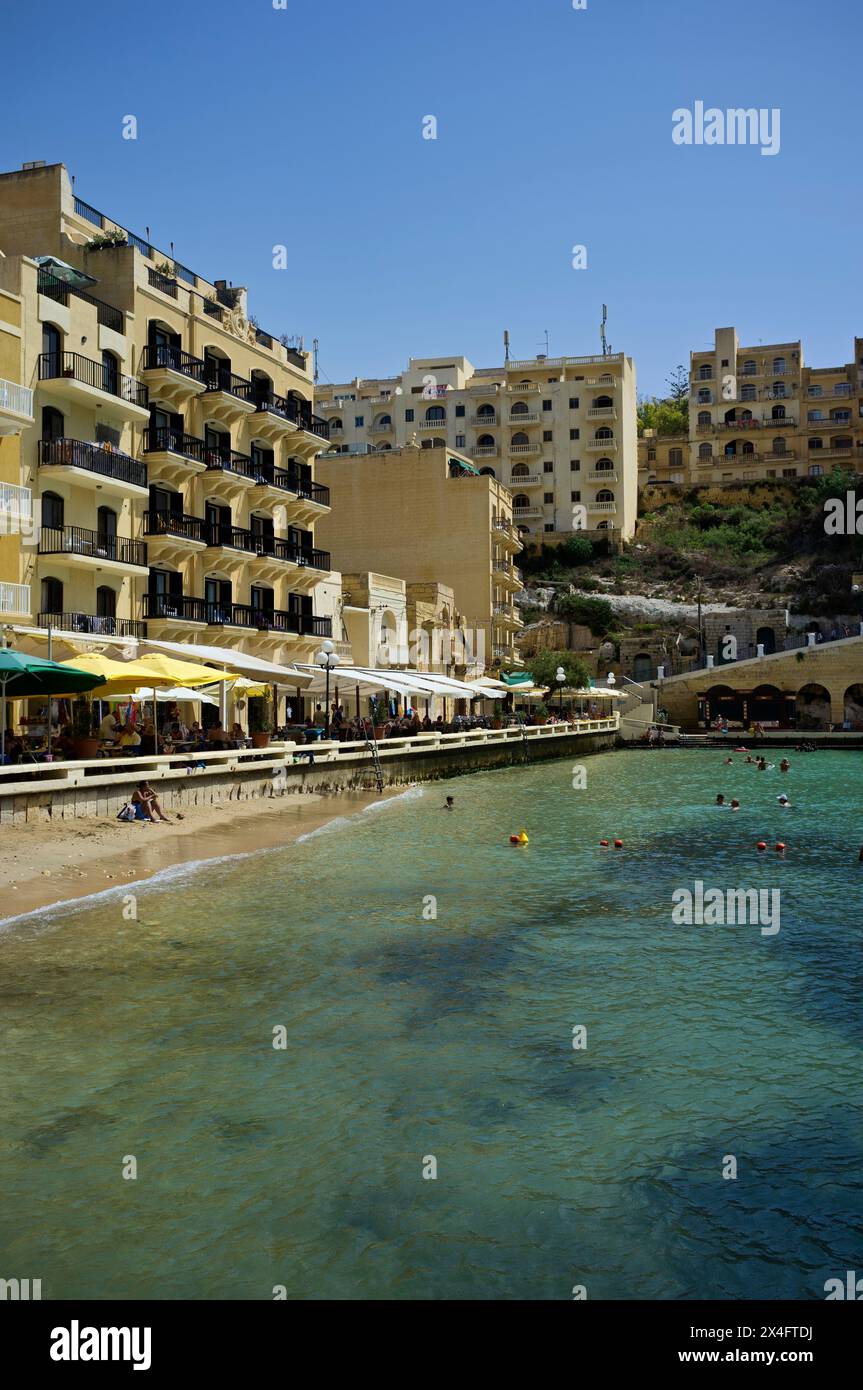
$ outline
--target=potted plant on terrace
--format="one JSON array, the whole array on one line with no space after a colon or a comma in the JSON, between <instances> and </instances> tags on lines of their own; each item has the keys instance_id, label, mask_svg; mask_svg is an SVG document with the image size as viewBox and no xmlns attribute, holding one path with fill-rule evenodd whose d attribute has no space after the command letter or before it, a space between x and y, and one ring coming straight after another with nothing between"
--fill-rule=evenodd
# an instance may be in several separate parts
<instances>
[{"instance_id":1,"label":"potted plant on terrace","mask_svg":"<svg viewBox=\"0 0 863 1390\"><path fill-rule=\"evenodd\" d=\"M492 723L492 729L501 729L503 726L503 704L497 700L494 705Z\"/></svg>"},{"instance_id":2,"label":"potted plant on terrace","mask_svg":"<svg viewBox=\"0 0 863 1390\"><path fill-rule=\"evenodd\" d=\"M372 696L370 700L370 711L374 732L375 739L379 740L384 737L385 727L386 706L384 701Z\"/></svg>"},{"instance_id":3,"label":"potted plant on terrace","mask_svg":"<svg viewBox=\"0 0 863 1390\"><path fill-rule=\"evenodd\" d=\"M270 694L249 700L249 730L254 748L266 748L269 744L273 728L273 709Z\"/></svg>"},{"instance_id":4,"label":"potted plant on terrace","mask_svg":"<svg viewBox=\"0 0 863 1390\"><path fill-rule=\"evenodd\" d=\"M79 699L74 702L72 709L72 735L73 751L76 758L83 759L96 758L99 748L99 739L94 735L91 705L88 699Z\"/></svg>"}]
</instances>

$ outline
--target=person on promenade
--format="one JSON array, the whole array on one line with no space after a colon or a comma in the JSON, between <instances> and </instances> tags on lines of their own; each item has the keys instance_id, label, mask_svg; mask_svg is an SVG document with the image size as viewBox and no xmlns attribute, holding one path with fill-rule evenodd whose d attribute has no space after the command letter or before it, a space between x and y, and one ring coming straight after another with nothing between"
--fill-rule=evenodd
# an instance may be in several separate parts
<instances>
[{"instance_id":1,"label":"person on promenade","mask_svg":"<svg viewBox=\"0 0 863 1390\"><path fill-rule=\"evenodd\" d=\"M138 784L132 796L132 803L136 811L136 818L153 822L158 818L165 823L171 823L163 812L155 791L146 780Z\"/></svg>"}]
</instances>

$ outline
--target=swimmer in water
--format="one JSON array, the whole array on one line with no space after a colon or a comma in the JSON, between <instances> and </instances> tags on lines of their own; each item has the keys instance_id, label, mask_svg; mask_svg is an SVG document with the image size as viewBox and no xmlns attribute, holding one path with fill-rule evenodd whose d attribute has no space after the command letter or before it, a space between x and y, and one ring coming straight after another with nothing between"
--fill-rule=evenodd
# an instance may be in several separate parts
<instances>
[{"instance_id":1,"label":"swimmer in water","mask_svg":"<svg viewBox=\"0 0 863 1390\"><path fill-rule=\"evenodd\" d=\"M740 810L740 802L736 799L732 799L730 809L735 810Z\"/></svg>"},{"instance_id":2,"label":"swimmer in water","mask_svg":"<svg viewBox=\"0 0 863 1390\"><path fill-rule=\"evenodd\" d=\"M790 800L786 794L783 793L778 796L777 800L779 804L783 809L790 808Z\"/></svg>"},{"instance_id":3,"label":"swimmer in water","mask_svg":"<svg viewBox=\"0 0 863 1390\"><path fill-rule=\"evenodd\" d=\"M780 763L780 771L784 773L788 772L790 768L790 762L785 758L783 758Z\"/></svg>"},{"instance_id":4,"label":"swimmer in water","mask_svg":"<svg viewBox=\"0 0 863 1390\"><path fill-rule=\"evenodd\" d=\"M725 807L726 805L725 798L723 794L717 794L715 804L718 806Z\"/></svg>"},{"instance_id":5,"label":"swimmer in water","mask_svg":"<svg viewBox=\"0 0 863 1390\"><path fill-rule=\"evenodd\" d=\"M733 758L729 757L724 760L725 765L728 765L733 764Z\"/></svg>"},{"instance_id":6,"label":"swimmer in water","mask_svg":"<svg viewBox=\"0 0 863 1390\"><path fill-rule=\"evenodd\" d=\"M745 760L746 765L747 764L752 764L754 760L753 759L750 754L748 755Z\"/></svg>"},{"instance_id":7,"label":"swimmer in water","mask_svg":"<svg viewBox=\"0 0 863 1390\"><path fill-rule=\"evenodd\" d=\"M445 809L449 811L454 810L454 798L451 796L447 796L444 806L440 809Z\"/></svg>"}]
</instances>

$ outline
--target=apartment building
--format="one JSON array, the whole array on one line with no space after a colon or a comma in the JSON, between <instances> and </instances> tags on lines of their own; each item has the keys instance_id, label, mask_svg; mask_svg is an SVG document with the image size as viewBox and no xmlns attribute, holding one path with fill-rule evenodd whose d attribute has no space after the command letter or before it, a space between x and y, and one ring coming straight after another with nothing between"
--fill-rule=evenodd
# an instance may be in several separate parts
<instances>
[{"instance_id":1,"label":"apartment building","mask_svg":"<svg viewBox=\"0 0 863 1390\"><path fill-rule=\"evenodd\" d=\"M632 359L620 354L511 360L498 367L477 369L464 357L410 359L407 371L396 377L317 387L317 407L330 426L331 450L352 455L399 449L415 441L421 449L455 449L512 492L514 520L525 542L555 540L578 531L627 539L634 533L637 499L636 375Z\"/></svg>"},{"instance_id":2,"label":"apartment building","mask_svg":"<svg viewBox=\"0 0 863 1390\"><path fill-rule=\"evenodd\" d=\"M638 490L657 484L681 486L688 484L690 475L689 442L688 435L659 435L652 429L645 429L638 441Z\"/></svg>"},{"instance_id":3,"label":"apartment building","mask_svg":"<svg viewBox=\"0 0 863 1390\"><path fill-rule=\"evenodd\" d=\"M319 522L319 533L344 575L377 570L404 580L421 616L421 605L429 606L428 620L434 627L447 604L437 587L444 575L456 610L445 615L451 628L469 632L469 652L479 659L473 663L455 662L460 675L466 666L520 666L514 638L523 625L512 598L523 587L512 557L522 548L522 539L514 526L512 494L498 480L440 442L429 445L409 444L375 452L327 454L317 459L318 476L331 492L332 510Z\"/></svg>"},{"instance_id":4,"label":"apartment building","mask_svg":"<svg viewBox=\"0 0 863 1390\"><path fill-rule=\"evenodd\" d=\"M32 498L30 489L21 485L21 433L33 424L33 391L23 384L22 297L6 286L6 261L0 254L0 621L29 621L31 609L31 590L27 578L27 546L32 543Z\"/></svg>"},{"instance_id":5,"label":"apartment building","mask_svg":"<svg viewBox=\"0 0 863 1390\"><path fill-rule=\"evenodd\" d=\"M807 368L801 341L741 347L735 327L716 329L713 348L691 353L690 391L689 481L693 484L804 478L830 472L837 464L863 471L863 339L855 339L853 361L837 367Z\"/></svg>"},{"instance_id":6,"label":"apartment building","mask_svg":"<svg viewBox=\"0 0 863 1390\"><path fill-rule=\"evenodd\" d=\"M313 412L310 356L260 329L249 314L245 289L204 279L76 196L66 167L51 164L0 175L0 313L20 334L19 377L1 346L0 375L10 379L18 406L31 407L32 426L20 436L18 460L0 452L1 479L32 491L39 520L38 543L31 548L19 581L30 585L33 622L75 636L142 637L212 643L278 662L307 659L332 629L331 618L315 613L314 592L330 571L330 556L315 543L315 523L329 512L329 491L315 479L315 454L328 443L328 425ZM0 430L8 416L9 387L0 384Z\"/></svg>"}]
</instances>

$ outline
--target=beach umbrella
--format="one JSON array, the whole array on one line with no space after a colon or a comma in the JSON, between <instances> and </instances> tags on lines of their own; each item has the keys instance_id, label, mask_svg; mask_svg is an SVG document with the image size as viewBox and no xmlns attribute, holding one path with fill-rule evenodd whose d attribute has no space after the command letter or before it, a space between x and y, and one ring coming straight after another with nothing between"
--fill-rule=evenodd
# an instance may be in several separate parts
<instances>
[{"instance_id":1,"label":"beach umbrella","mask_svg":"<svg viewBox=\"0 0 863 1390\"><path fill-rule=\"evenodd\" d=\"M132 661L119 661L99 653L89 653L60 664L66 669L75 668L89 670L101 677L105 683L99 694L106 699L133 692L141 687L180 685L185 688L231 680L233 676L196 663L186 662L160 654L146 655Z\"/></svg>"},{"instance_id":2,"label":"beach umbrella","mask_svg":"<svg viewBox=\"0 0 863 1390\"><path fill-rule=\"evenodd\" d=\"M74 694L104 685L104 677L80 668L28 655L3 647L0 651L0 760L5 761L6 703L8 688L12 687L12 698ZM48 724L50 737L50 709Z\"/></svg>"},{"instance_id":3,"label":"beach umbrella","mask_svg":"<svg viewBox=\"0 0 863 1390\"><path fill-rule=\"evenodd\" d=\"M158 703L164 703L182 701L197 701L212 706L218 706L218 697L204 693L199 689L179 687L166 688L155 688L155 698ZM152 687L142 687L127 697L132 703L140 703L146 701L152 701L154 692Z\"/></svg>"}]
</instances>

